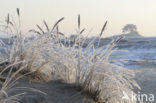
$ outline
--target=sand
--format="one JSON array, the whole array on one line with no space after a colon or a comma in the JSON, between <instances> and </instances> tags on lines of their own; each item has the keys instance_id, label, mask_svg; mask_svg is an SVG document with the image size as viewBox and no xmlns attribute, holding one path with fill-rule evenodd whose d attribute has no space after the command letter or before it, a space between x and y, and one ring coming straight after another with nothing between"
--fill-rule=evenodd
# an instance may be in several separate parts
<instances>
[{"instance_id":1,"label":"sand","mask_svg":"<svg viewBox=\"0 0 156 103\"><path fill-rule=\"evenodd\" d=\"M20 103L95 103L92 99L88 97L81 94L81 92L78 92L74 87L73 89L73 85L59 82L56 82L52 81L47 83L31 82L27 79L22 79L17 82L20 83L16 86L21 86L34 88L40 90L45 93L48 95L46 95L36 92L28 91L28 93L21 98ZM16 93L18 92L17 90Z\"/></svg>"}]
</instances>

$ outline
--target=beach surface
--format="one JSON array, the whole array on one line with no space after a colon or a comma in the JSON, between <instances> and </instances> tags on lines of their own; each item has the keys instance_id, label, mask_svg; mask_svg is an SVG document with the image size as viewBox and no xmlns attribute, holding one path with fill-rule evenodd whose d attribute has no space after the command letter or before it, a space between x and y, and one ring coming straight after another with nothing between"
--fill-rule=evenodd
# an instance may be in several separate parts
<instances>
[{"instance_id":1,"label":"beach surface","mask_svg":"<svg viewBox=\"0 0 156 103\"><path fill-rule=\"evenodd\" d=\"M16 87L27 87L36 89L42 91L43 93L32 91L24 91L28 93L27 94L22 96L22 100L21 98L20 103L94 103L94 102L91 98L84 95L80 92L75 89L72 84L62 83L58 81L52 81L47 83L43 82L35 82L28 80L29 79L25 77L18 81L18 85L17 83ZM20 91L16 91L16 93L20 92L21 93Z\"/></svg>"}]
</instances>

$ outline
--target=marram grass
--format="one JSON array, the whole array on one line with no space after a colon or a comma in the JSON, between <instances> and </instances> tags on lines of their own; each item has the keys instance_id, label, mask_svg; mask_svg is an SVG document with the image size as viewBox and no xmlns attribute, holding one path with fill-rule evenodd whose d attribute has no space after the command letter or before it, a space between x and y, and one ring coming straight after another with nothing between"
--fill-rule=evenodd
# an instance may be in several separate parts
<instances>
[{"instance_id":1,"label":"marram grass","mask_svg":"<svg viewBox=\"0 0 156 103\"><path fill-rule=\"evenodd\" d=\"M18 21L16 22L12 19L11 19L9 13L5 22L1 26L0 30L8 36L8 41L6 42L1 41L1 46L3 53L1 51L1 64L6 62L6 65L2 65L1 71L6 71L3 69L11 69L7 66L17 64L13 67L15 67L15 74L20 73L25 74L23 73L28 73L31 78L34 79L47 82L53 80L61 80L62 82L74 84L75 88L82 93L91 97L95 102L102 103L136 103L136 101L130 101L122 100L123 92L124 90L129 96L134 87L140 88L134 79L134 72L132 71L116 65L109 62L109 57L114 51L114 46L123 38L121 37L117 38L113 40L107 46L103 47L98 47L99 45L101 36L102 36L107 24L107 20L104 24L102 29L95 39L91 40L88 44L87 47L83 48L83 44L87 41L88 35L84 34L85 29L81 29L81 25L80 14L78 17L78 27L76 31L76 35L72 44L71 43L71 39L65 36L65 34L61 33L58 28L59 23L65 19L63 18L59 19L51 29L45 20L43 22L46 28L42 28L38 25L36 25L38 30L31 29L25 34L21 31L20 12L17 8ZM23 95L23 93L16 95L12 97L7 97L7 89L13 89L11 82L11 87L9 84L12 79L9 75L13 75L10 71L7 78L1 88L0 93L0 103L7 103L8 99L10 103L18 102L18 96ZM36 36L30 40L26 36L32 33L36 34ZM98 45L94 45L98 40ZM5 95L5 99L3 95Z\"/></svg>"}]
</instances>

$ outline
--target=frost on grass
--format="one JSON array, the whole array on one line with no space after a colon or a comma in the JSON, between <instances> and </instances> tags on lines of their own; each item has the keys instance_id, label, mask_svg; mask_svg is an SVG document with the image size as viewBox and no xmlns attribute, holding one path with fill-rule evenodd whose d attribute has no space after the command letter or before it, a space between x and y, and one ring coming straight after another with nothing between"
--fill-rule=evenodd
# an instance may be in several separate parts
<instances>
[{"instance_id":1,"label":"frost on grass","mask_svg":"<svg viewBox=\"0 0 156 103\"><path fill-rule=\"evenodd\" d=\"M108 57L107 57L112 50L99 48L94 49L94 48L93 44L92 47L83 48L81 47L78 48L74 47L62 47L56 46L49 56L51 58L55 58L50 61L50 64L53 70L53 79L57 80L59 79L65 81L63 82L73 83L77 89L81 91L85 94L89 95L96 101L110 103L122 103L123 91L127 93L130 97L131 95L131 91L133 91L133 86L139 87L135 81L133 80L134 74L134 72L130 70L121 67L114 64L109 63ZM112 44L107 47L111 49ZM132 101L127 101L127 103L132 103ZM112 42L116 42L116 40Z\"/></svg>"},{"instance_id":2,"label":"frost on grass","mask_svg":"<svg viewBox=\"0 0 156 103\"><path fill-rule=\"evenodd\" d=\"M19 11L17 12L19 20L17 24L13 19L12 22L8 13L6 20L5 25L2 25L1 31L9 36L7 42L0 41L2 51L1 54L2 59L5 60L6 65L8 64L12 64L16 63L20 61L25 61L20 63L16 66L16 70L23 67L22 71L27 73L31 72L31 77L40 79L44 81L57 80L62 80L62 82L74 84L76 89L87 95L91 97L96 101L102 103L131 103L135 101L122 100L123 91L127 93L128 96L131 96L131 92L135 86L136 87L139 88L138 84L133 80L134 72L111 63L110 64L109 57L115 50L114 46L123 38L121 37L117 38L111 41L110 44L99 47L100 39L106 27L107 23L106 21L101 31L97 37L93 39L88 42L88 35L84 34L85 29L80 29L80 16L78 16L78 28L76 31L76 35L73 41L69 38L59 31L58 25L64 18L59 19L51 29L47 24L45 20L44 23L45 28L41 28L38 24L37 27L38 30L31 29L28 33L24 34L21 29L21 24L20 20ZM37 35L31 38L24 37L31 33L35 33ZM83 47L85 43L86 47Z\"/></svg>"},{"instance_id":3,"label":"frost on grass","mask_svg":"<svg viewBox=\"0 0 156 103\"><path fill-rule=\"evenodd\" d=\"M17 86L18 82L18 80L24 76L25 75L17 76L19 73L19 72L23 70L25 66L24 66L20 68L16 71L14 72L12 71L14 66L15 66L20 63L22 62L17 62L19 63L15 63L10 65L3 69L0 73L0 103L20 103L20 101L21 97L27 93L28 91L32 91L40 93L45 95L45 93L44 93L39 90L33 88L27 87L21 87ZM9 69L9 72L7 73L5 73L5 69L6 70Z\"/></svg>"}]
</instances>

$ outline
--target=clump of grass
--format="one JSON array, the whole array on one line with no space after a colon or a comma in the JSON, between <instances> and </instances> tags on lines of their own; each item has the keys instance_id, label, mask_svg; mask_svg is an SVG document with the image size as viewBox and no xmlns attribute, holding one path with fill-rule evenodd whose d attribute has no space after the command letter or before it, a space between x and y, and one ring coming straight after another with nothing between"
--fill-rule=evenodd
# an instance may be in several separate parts
<instances>
[{"instance_id":1,"label":"clump of grass","mask_svg":"<svg viewBox=\"0 0 156 103\"><path fill-rule=\"evenodd\" d=\"M73 44L70 45L71 39L66 37L66 36L58 30L58 25L64 18L59 19L52 28L49 27L46 21L42 21L46 28L41 28L41 26L37 25L36 26L38 30L31 29L27 34L34 32L37 35L31 40L27 40L21 29L20 14L19 9L17 9L18 21L19 26L14 21L11 21L9 14L6 20L6 24L2 29L7 35L11 35L8 42L3 45L6 56L2 59L6 60L4 64L10 65L8 64L16 63L20 61L25 61L20 63L16 67L17 71L21 69L19 68L23 68L22 72L25 73L31 72L31 77L39 79L44 81L55 80L63 80L63 82L70 83L74 84L76 89L85 94L93 98L96 102L103 103L132 103L132 101L122 101L123 91L125 91L129 96L134 86L139 88L138 84L133 80L134 72L130 70L120 67L114 64L111 64L109 60L109 56L115 51L114 46L123 38L121 37L117 38L111 41L108 45L103 47L99 47L101 36L102 36L107 24L107 21L105 22L103 27L99 34L96 38L92 40L88 43L86 48L83 48L83 44L87 42L88 36L84 34L85 29L81 29L81 25L80 14L78 17L78 28L76 31L77 36L75 38ZM94 45L96 41L99 45Z\"/></svg>"},{"instance_id":2,"label":"clump of grass","mask_svg":"<svg viewBox=\"0 0 156 103\"><path fill-rule=\"evenodd\" d=\"M42 69L46 69L50 70L48 64L47 66L48 61L40 54L44 51L42 48L49 44L50 43L46 44L47 41L46 40L50 41L51 40L47 38L50 37L54 37L57 35L53 35L55 31L54 30L59 22L60 22L64 19L60 19L54 26L50 31L49 28L46 22L44 21L47 31L45 31L38 25L36 25L39 30L40 31L30 30L28 31L30 32L24 33L23 34L21 25L22 26L20 18L20 11L18 8L17 11L18 18L17 23L12 17L11 19L10 14L8 14L4 23L5 24L1 24L1 28L0 31L5 34L6 34L7 38L6 42L1 40L1 45L2 43L1 50L2 48L1 55L2 59L6 61L4 63L0 63L3 69L4 68L9 65L20 61L26 61L23 63L19 63L21 64L16 65L15 70L17 70L25 65L27 65L20 73L25 74L23 73L31 72L35 72L31 75L38 74L44 74L44 76L42 75L39 77L38 78L39 79L40 77L41 81L43 78L43 81L49 81L50 76L51 74L48 75L48 79L47 76ZM38 34L33 40L29 40L26 36L31 32L33 32ZM63 33L57 32L59 34L63 35ZM46 35L43 34L48 34L48 36ZM36 77L39 76L37 75L36 75ZM30 76L33 77L35 76ZM42 49L42 51L40 50ZM42 73L40 72L42 71Z\"/></svg>"},{"instance_id":3,"label":"clump of grass","mask_svg":"<svg viewBox=\"0 0 156 103\"><path fill-rule=\"evenodd\" d=\"M52 74L54 80L58 80L60 79L64 81L64 82L71 83L75 84L76 89L80 91L85 94L89 95L91 97L96 101L100 103L120 103L124 101L122 101L123 91L125 91L128 93L129 97L132 90L133 92L133 87L135 86L139 88L138 84L133 80L134 74L134 72L130 70L123 68L109 62L109 57L114 50L114 46L123 38L121 37L117 38L104 48L104 47L97 48L94 44L98 39L98 44L100 41L100 39L106 27L107 23L106 21L100 33L97 38L93 39L88 45L86 48L83 48L83 43L85 43L87 39L83 35L81 32L80 25L80 14L78 17L78 26L77 35L74 41L74 44L70 45L67 46L60 42L59 43L61 44L56 44L54 43L52 47L47 47L52 51L48 55L52 69L53 69ZM67 39L62 39L65 41L70 42L70 39L66 38ZM59 40L59 38L55 38L55 40ZM129 103L133 101L125 101Z\"/></svg>"}]
</instances>

